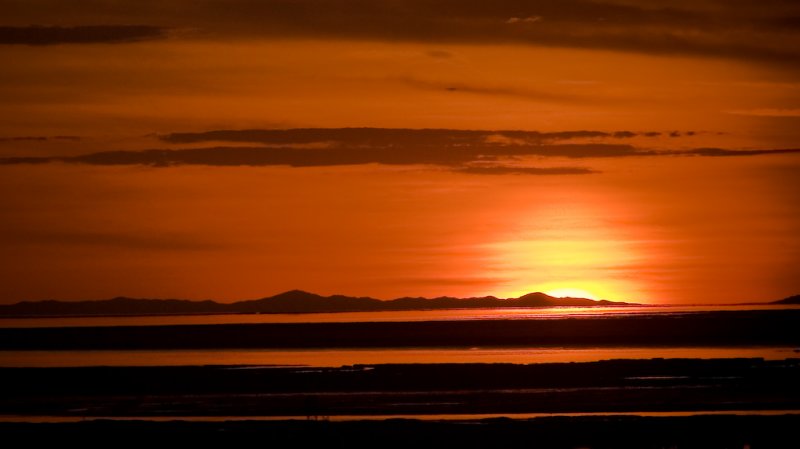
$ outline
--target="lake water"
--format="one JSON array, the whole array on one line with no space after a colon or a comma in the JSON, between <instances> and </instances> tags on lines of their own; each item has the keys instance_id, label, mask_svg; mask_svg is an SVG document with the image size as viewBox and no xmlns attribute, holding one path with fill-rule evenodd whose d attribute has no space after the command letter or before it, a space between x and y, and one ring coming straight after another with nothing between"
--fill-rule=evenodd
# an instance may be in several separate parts
<instances>
[{"instance_id":1,"label":"lake water","mask_svg":"<svg viewBox=\"0 0 800 449\"><path fill-rule=\"evenodd\" d=\"M392 363L520 363L585 362L614 359L689 358L760 358L772 360L800 357L800 352L794 347L748 347L605 347L599 348L521 347L423 348L403 348L320 350L231 349L221 350L126 350L0 351L0 367L167 366L227 365L336 367L346 365ZM568 307L501 309L471 309L380 312L294 314L259 314L160 316L88 317L0 319L0 327L15 328L178 325L260 323L396 322L409 321L494 320L542 320L572 318L616 318L639 316L749 310L777 310L775 306L739 306Z\"/></svg>"},{"instance_id":2,"label":"lake water","mask_svg":"<svg viewBox=\"0 0 800 449\"><path fill-rule=\"evenodd\" d=\"M521 364L540 363L586 362L614 359L690 358L761 358L769 360L779 360L800 356L793 348L756 347L668 348L637 348L633 347L611 348L479 348L457 349L450 348L434 349L410 349L318 350L140 350L78 351L0 351L0 367L75 367L98 366L190 366L213 365L291 366L298 365L318 367L337 367L345 365L393 363L516 363Z\"/></svg>"},{"instance_id":3,"label":"lake water","mask_svg":"<svg viewBox=\"0 0 800 449\"><path fill-rule=\"evenodd\" d=\"M0 327L80 327L182 325L284 323L374 322L441 321L470 320L510 320L580 318L639 316L671 314L685 314L722 311L800 309L800 306L722 305L696 305L694 306L643 306L621 307L558 307L536 308L484 308L406 311L320 313L288 314L222 314L200 315L134 316L99 316L24 318L0 318Z\"/></svg>"}]
</instances>

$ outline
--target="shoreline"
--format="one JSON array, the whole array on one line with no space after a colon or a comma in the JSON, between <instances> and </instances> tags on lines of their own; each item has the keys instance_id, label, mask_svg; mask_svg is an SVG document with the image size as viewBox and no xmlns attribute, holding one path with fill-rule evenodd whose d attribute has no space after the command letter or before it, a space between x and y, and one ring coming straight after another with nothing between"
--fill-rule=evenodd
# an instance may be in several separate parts
<instances>
[{"instance_id":1,"label":"shoreline","mask_svg":"<svg viewBox=\"0 0 800 449\"><path fill-rule=\"evenodd\" d=\"M648 418L667 418L713 416L800 416L800 409L788 409L784 410L727 410L655 411L607 412L564 412L542 413L500 413L486 414L386 415L337 415L318 417L311 417L302 415L286 416L257 416L249 415L205 416L201 415L195 416L188 415L180 416L71 416L49 415L42 416L32 415L0 415L0 423L35 423L39 424L58 423L99 422L108 421L123 422L265 422L325 421L330 422L377 421L404 420L434 422L444 421L471 422L491 420L506 420L525 421L546 418L617 418L621 417Z\"/></svg>"}]
</instances>

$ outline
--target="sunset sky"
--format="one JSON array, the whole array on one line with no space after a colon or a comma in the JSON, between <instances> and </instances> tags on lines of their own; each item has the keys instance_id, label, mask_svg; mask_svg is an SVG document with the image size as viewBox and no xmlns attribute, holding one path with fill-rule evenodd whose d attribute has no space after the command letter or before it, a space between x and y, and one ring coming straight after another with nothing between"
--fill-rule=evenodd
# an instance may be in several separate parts
<instances>
[{"instance_id":1,"label":"sunset sky","mask_svg":"<svg viewBox=\"0 0 800 449\"><path fill-rule=\"evenodd\" d=\"M800 293L800 3L795 0L550 0L329 0L0 0L0 301L102 299L117 296L231 301L269 296L290 289L388 299L403 296L517 296L530 292L582 291L594 298L668 304L768 301Z\"/></svg>"}]
</instances>

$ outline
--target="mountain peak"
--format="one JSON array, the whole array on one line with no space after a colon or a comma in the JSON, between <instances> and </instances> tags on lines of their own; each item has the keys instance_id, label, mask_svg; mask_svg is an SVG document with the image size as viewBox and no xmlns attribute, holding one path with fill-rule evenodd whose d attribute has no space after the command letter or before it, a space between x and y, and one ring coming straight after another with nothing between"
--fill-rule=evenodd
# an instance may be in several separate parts
<instances>
[{"instance_id":1,"label":"mountain peak","mask_svg":"<svg viewBox=\"0 0 800 449\"><path fill-rule=\"evenodd\" d=\"M320 295L297 289L293 289L273 296L268 299L299 299L322 298L322 296Z\"/></svg>"},{"instance_id":2,"label":"mountain peak","mask_svg":"<svg viewBox=\"0 0 800 449\"><path fill-rule=\"evenodd\" d=\"M529 300L534 299L538 300L547 299L557 299L553 297L542 292L531 292L517 298L515 299L522 300Z\"/></svg>"}]
</instances>

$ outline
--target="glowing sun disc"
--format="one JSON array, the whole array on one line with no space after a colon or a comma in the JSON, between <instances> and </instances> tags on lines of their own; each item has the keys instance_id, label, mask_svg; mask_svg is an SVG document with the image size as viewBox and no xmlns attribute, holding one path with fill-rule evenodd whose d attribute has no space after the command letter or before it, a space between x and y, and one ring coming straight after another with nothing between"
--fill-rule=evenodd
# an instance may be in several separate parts
<instances>
[{"instance_id":1,"label":"glowing sun disc","mask_svg":"<svg viewBox=\"0 0 800 449\"><path fill-rule=\"evenodd\" d=\"M574 298L578 298L597 299L593 294L587 291L582 289L572 288L557 288L555 289L548 290L544 292L544 293L550 296L560 298L569 297Z\"/></svg>"}]
</instances>

